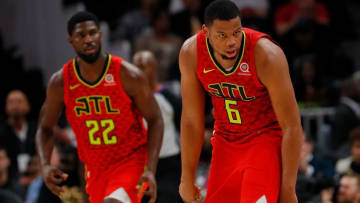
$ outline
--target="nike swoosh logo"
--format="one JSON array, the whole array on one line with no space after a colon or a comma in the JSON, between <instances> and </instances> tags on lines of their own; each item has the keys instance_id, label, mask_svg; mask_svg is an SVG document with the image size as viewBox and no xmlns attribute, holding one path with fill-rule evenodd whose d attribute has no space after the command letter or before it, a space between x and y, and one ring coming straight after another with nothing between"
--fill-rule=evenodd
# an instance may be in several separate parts
<instances>
[{"instance_id":1,"label":"nike swoosh logo","mask_svg":"<svg viewBox=\"0 0 360 203\"><path fill-rule=\"evenodd\" d=\"M214 71L215 69L206 70L204 67L203 72L204 74Z\"/></svg>"},{"instance_id":2,"label":"nike swoosh logo","mask_svg":"<svg viewBox=\"0 0 360 203\"><path fill-rule=\"evenodd\" d=\"M71 86L70 84L70 88L69 86L70 90L72 90L80 86L80 84L78 84Z\"/></svg>"}]
</instances>

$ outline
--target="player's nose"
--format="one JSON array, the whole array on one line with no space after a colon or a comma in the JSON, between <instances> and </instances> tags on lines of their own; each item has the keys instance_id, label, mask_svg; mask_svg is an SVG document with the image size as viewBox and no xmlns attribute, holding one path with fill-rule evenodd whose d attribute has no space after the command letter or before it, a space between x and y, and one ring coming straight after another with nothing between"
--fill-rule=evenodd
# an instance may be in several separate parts
<instances>
[{"instance_id":1,"label":"player's nose","mask_svg":"<svg viewBox=\"0 0 360 203\"><path fill-rule=\"evenodd\" d=\"M236 44L236 40L234 36L231 36L227 41L227 43L226 43L228 47L234 47Z\"/></svg>"},{"instance_id":2,"label":"player's nose","mask_svg":"<svg viewBox=\"0 0 360 203\"><path fill-rule=\"evenodd\" d=\"M90 34L87 34L84 39L84 42L87 43L92 43L90 42L94 41L92 37L91 38Z\"/></svg>"}]
</instances>

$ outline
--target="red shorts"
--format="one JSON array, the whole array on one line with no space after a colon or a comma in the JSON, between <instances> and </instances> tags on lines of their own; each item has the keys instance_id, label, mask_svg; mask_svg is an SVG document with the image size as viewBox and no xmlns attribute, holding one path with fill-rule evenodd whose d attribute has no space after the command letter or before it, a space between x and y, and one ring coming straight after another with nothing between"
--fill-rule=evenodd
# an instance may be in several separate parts
<instances>
[{"instance_id":1,"label":"red shorts","mask_svg":"<svg viewBox=\"0 0 360 203\"><path fill-rule=\"evenodd\" d=\"M280 186L281 172L281 136L259 135L247 143L235 145L226 141L219 136L212 139L213 150L208 183L207 195L205 203L276 203L278 199Z\"/></svg>"},{"instance_id":2,"label":"red shorts","mask_svg":"<svg viewBox=\"0 0 360 203\"><path fill-rule=\"evenodd\" d=\"M139 202L138 197L138 190L135 188L140 178L144 171L145 162L146 158L146 152L145 148L144 148L131 155L131 157L127 158L126 161L122 161L114 166L111 166L105 171L94 173L90 170L90 176L86 178L87 184L86 190L90 197L90 203L102 203L104 199L115 191L120 189L123 195L124 191L131 201L133 203Z\"/></svg>"}]
</instances>

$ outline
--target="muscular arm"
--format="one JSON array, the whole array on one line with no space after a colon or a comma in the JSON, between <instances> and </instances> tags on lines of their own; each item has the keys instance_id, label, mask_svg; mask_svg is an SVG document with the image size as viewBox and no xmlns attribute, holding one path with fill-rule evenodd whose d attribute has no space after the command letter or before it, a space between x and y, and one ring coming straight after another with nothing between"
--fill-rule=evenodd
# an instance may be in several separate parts
<instances>
[{"instance_id":1,"label":"muscular arm","mask_svg":"<svg viewBox=\"0 0 360 203\"><path fill-rule=\"evenodd\" d=\"M61 113L64 106L63 99L63 86L62 71L59 71L52 76L49 82L47 92L46 99L41 109L40 116L40 120L39 118L40 123L36 135L36 145L40 158L41 164L42 166L50 164L50 160L54 142L54 135L53 130L56 125Z\"/></svg>"},{"instance_id":2,"label":"muscular arm","mask_svg":"<svg viewBox=\"0 0 360 203\"><path fill-rule=\"evenodd\" d=\"M181 49L179 57L179 63L181 74L181 85L182 103L183 105L181 119L181 133L180 138L181 146L182 174L181 181L186 184L193 185L195 180L195 176L199 158L204 138L204 106L205 98L203 90L199 81L196 76L196 66L197 62L196 57L197 57L196 50L196 38L193 37L186 41Z\"/></svg>"},{"instance_id":3,"label":"muscular arm","mask_svg":"<svg viewBox=\"0 0 360 203\"><path fill-rule=\"evenodd\" d=\"M286 187L294 191L295 191L295 186L300 157L300 153L303 140L303 133L301 125L300 117L293 89L288 70L288 65L284 54L280 48L268 39L264 38L259 40L255 47L255 61L258 75L260 80L266 87L270 95L271 101L276 115L283 132L283 136L281 152L282 158L282 167L281 188Z\"/></svg>"},{"instance_id":4,"label":"muscular arm","mask_svg":"<svg viewBox=\"0 0 360 203\"><path fill-rule=\"evenodd\" d=\"M154 173L155 175L156 171L159 153L161 147L163 134L163 122L159 106L158 105L149 86L146 78L142 72L138 68L126 61L122 62L121 76L121 80L124 88L127 94L132 98L140 112L147 122L148 126L148 170Z\"/></svg>"},{"instance_id":5,"label":"muscular arm","mask_svg":"<svg viewBox=\"0 0 360 203\"><path fill-rule=\"evenodd\" d=\"M59 117L64 107L63 96L63 82L62 71L59 71L52 76L49 82L47 92L46 99L41 109L38 129L36 135L36 146L40 159L42 172L45 183L54 194L60 195L61 188L56 186L66 179L67 175L64 175L61 171L54 169L56 168L51 169L50 164L51 155L53 150L54 142L54 128L56 125Z\"/></svg>"}]
</instances>

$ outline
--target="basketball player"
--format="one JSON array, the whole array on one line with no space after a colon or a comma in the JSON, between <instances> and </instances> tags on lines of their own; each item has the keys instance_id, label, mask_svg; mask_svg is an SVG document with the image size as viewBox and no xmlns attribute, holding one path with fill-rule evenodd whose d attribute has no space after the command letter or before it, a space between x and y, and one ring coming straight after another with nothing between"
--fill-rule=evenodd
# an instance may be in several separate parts
<instances>
[{"instance_id":1,"label":"basketball player","mask_svg":"<svg viewBox=\"0 0 360 203\"><path fill-rule=\"evenodd\" d=\"M204 135L204 98L206 93L211 95L212 102L214 109L213 114L215 121L212 143L213 147L208 186L205 203L278 203L296 203L295 186L303 135L299 114L288 70L288 65L284 54L280 47L271 40L269 35L242 27L239 11L235 4L227 0L217 0L208 5L205 12L205 24L199 33L185 41L180 52L179 59L183 107L181 125L182 176L179 190L184 202L199 202L200 198L199 189L194 183L195 176Z\"/></svg>"},{"instance_id":2,"label":"basketball player","mask_svg":"<svg viewBox=\"0 0 360 203\"><path fill-rule=\"evenodd\" d=\"M79 12L72 16L68 23L68 41L77 53L77 57L65 64L62 69L53 74L49 82L46 99L41 111L40 122L36 137L37 148L40 156L41 162L42 175L47 186L53 193L61 197L63 190L60 184L69 176L50 164L54 141L53 130L64 106L67 119L76 135L79 158L85 165L86 171L87 191L90 196L90 203L136 203L140 201L137 196L137 183L141 184L145 182L150 186L145 193L151 197L150 202L154 203L156 198L156 186L155 175L159 152L162 140L163 130L163 123L159 108L149 87L147 79L141 71L133 65L119 57L105 53L101 48L101 40L102 36L96 16L87 12ZM148 127L146 132L143 122L142 117L146 119Z\"/></svg>"}]
</instances>

